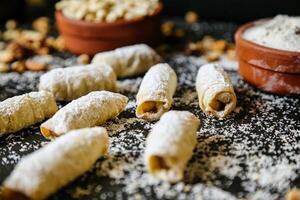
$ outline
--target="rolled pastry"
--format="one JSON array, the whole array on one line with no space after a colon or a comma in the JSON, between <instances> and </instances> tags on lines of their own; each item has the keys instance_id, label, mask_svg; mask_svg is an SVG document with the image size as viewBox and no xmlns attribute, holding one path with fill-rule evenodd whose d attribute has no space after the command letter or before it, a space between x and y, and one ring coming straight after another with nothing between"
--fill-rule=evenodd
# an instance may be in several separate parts
<instances>
[{"instance_id":1,"label":"rolled pastry","mask_svg":"<svg viewBox=\"0 0 300 200\"><path fill-rule=\"evenodd\" d=\"M229 76L221 67L216 64L206 64L199 69L196 82L196 87L198 95L200 108L207 114L212 114L219 118L223 118L227 116L231 112L235 109L237 100L235 92Z\"/></svg>"},{"instance_id":2,"label":"rolled pastry","mask_svg":"<svg viewBox=\"0 0 300 200\"><path fill-rule=\"evenodd\" d=\"M127 97L120 94L106 91L95 91L97 92L92 92L85 96L79 98L73 101L62 108L51 118L42 124L40 128L43 135L47 138L54 138L60 136L65 133L71 130L83 128L91 127L105 123L107 120L117 116L125 109L128 99Z\"/></svg>"},{"instance_id":3,"label":"rolled pastry","mask_svg":"<svg viewBox=\"0 0 300 200\"><path fill-rule=\"evenodd\" d=\"M196 146L197 140L197 136L196 132L200 124L200 120L195 116L191 113L187 111L170 111L162 115L161 119L156 123L147 138L146 143L145 156L146 166L150 174L154 175L160 179L171 182L176 182L182 180L184 174L184 170L188 161L189 161L192 156L194 147Z\"/></svg>"},{"instance_id":4,"label":"rolled pastry","mask_svg":"<svg viewBox=\"0 0 300 200\"><path fill-rule=\"evenodd\" d=\"M39 92L32 92L18 96L12 97L0 102L0 136L6 134L16 132L24 128L26 128L34 124L42 121L46 118L51 117L58 109L54 98L52 94L48 92L43 91Z\"/></svg>"},{"instance_id":5,"label":"rolled pastry","mask_svg":"<svg viewBox=\"0 0 300 200\"><path fill-rule=\"evenodd\" d=\"M144 74L150 67L160 62L161 60L160 56L150 47L145 44L140 44L124 47L118 48L112 51L102 52L95 55L91 63L104 63L111 66L116 74L118 78L122 78Z\"/></svg>"},{"instance_id":6,"label":"rolled pastry","mask_svg":"<svg viewBox=\"0 0 300 200\"><path fill-rule=\"evenodd\" d=\"M99 90L116 91L116 76L113 70L110 66L103 64L98 64L97 63L84 66L77 66L65 68L59 68L52 70L45 74L41 76L39 86L39 90L43 90L51 92L57 100L64 101L70 101L78 98L82 96L87 94L92 91L101 91Z\"/></svg>"},{"instance_id":7,"label":"rolled pastry","mask_svg":"<svg viewBox=\"0 0 300 200\"><path fill-rule=\"evenodd\" d=\"M109 147L109 139L106 128L96 127L94 128L89 128L72 131L48 144L40 149L22 158L13 171L3 183L4 189L1 196L3 200L15 200L20 199L41 200L46 198L90 169L97 159L106 153Z\"/></svg>"},{"instance_id":8,"label":"rolled pastry","mask_svg":"<svg viewBox=\"0 0 300 200\"><path fill-rule=\"evenodd\" d=\"M149 121L154 121L159 119L163 113L169 110L172 104L173 100L173 96L176 90L177 84L177 78L176 74L172 68L167 64L157 64L150 69L146 74L143 79L137 94L137 102L136 115L138 118L142 118Z\"/></svg>"}]
</instances>

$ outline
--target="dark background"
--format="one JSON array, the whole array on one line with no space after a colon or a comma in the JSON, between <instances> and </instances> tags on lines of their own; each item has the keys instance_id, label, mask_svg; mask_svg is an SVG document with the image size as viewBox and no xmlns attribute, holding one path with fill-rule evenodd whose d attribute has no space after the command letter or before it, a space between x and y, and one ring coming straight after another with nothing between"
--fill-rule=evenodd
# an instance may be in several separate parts
<instances>
[{"instance_id":1,"label":"dark background","mask_svg":"<svg viewBox=\"0 0 300 200\"><path fill-rule=\"evenodd\" d=\"M165 6L165 15L180 16L184 15L187 11L192 10L197 12L202 20L230 21L233 22L241 23L255 19L265 17L269 17L278 14L300 15L300 0L228 0L164 0ZM2 22L6 19L11 18L17 18L23 20L27 20L42 15L46 15L51 16L53 13L54 5L57 0L0 0L0 19Z\"/></svg>"}]
</instances>

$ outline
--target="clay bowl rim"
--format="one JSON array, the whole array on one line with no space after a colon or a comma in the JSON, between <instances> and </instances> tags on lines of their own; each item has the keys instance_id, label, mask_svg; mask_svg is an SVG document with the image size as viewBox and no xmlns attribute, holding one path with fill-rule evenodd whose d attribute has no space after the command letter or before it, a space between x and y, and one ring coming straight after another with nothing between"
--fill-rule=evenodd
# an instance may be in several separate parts
<instances>
[{"instance_id":1,"label":"clay bowl rim","mask_svg":"<svg viewBox=\"0 0 300 200\"><path fill-rule=\"evenodd\" d=\"M281 55L289 57L300 57L300 52L294 51L290 51L273 48L264 46L248 40L243 37L244 32L248 29L255 26L257 24L265 22L271 19L272 18L265 18L261 19L249 22L245 24L244 24L238 28L235 34L235 37L236 43L240 41L241 45L246 45L251 48L257 51L259 51L272 54L275 55Z\"/></svg>"},{"instance_id":2,"label":"clay bowl rim","mask_svg":"<svg viewBox=\"0 0 300 200\"><path fill-rule=\"evenodd\" d=\"M90 22L82 20L72 19L65 16L64 16L60 10L56 10L55 13L57 15L65 21L65 22L74 26L82 26L92 28L107 28L120 26L134 24L142 21L148 18L152 18L158 16L162 13L163 7L163 5L160 1L157 6L153 13L140 17L130 20L119 19L119 20L112 22Z\"/></svg>"}]
</instances>

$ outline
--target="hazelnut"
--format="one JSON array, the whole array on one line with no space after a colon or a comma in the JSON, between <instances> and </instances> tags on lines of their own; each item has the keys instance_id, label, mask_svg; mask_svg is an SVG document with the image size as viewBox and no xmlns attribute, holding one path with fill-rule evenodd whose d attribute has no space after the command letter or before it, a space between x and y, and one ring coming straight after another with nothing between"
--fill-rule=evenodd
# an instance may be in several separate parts
<instances>
[{"instance_id":1,"label":"hazelnut","mask_svg":"<svg viewBox=\"0 0 300 200\"><path fill-rule=\"evenodd\" d=\"M177 38L182 38L186 35L185 34L184 30L180 29L176 29L174 33L174 36Z\"/></svg>"},{"instance_id":2,"label":"hazelnut","mask_svg":"<svg viewBox=\"0 0 300 200\"><path fill-rule=\"evenodd\" d=\"M0 52L0 62L8 63L13 61L15 58L14 53L12 51L8 50L3 50L1 51Z\"/></svg>"},{"instance_id":3,"label":"hazelnut","mask_svg":"<svg viewBox=\"0 0 300 200\"><path fill-rule=\"evenodd\" d=\"M197 13L193 11L188 11L185 16L185 21L190 24L196 23L198 21L198 17L199 18Z\"/></svg>"},{"instance_id":4,"label":"hazelnut","mask_svg":"<svg viewBox=\"0 0 300 200\"><path fill-rule=\"evenodd\" d=\"M227 42L224 40L218 40L214 42L213 42L211 46L211 50L216 51L220 51L224 52L227 46Z\"/></svg>"},{"instance_id":5,"label":"hazelnut","mask_svg":"<svg viewBox=\"0 0 300 200\"><path fill-rule=\"evenodd\" d=\"M42 71L47 69L47 64L45 63L38 62L32 59L27 59L25 62L25 67L30 70L33 71Z\"/></svg>"},{"instance_id":6,"label":"hazelnut","mask_svg":"<svg viewBox=\"0 0 300 200\"><path fill-rule=\"evenodd\" d=\"M26 70L25 65L23 61L16 61L11 64L11 68L12 70L20 73L25 71Z\"/></svg>"},{"instance_id":7,"label":"hazelnut","mask_svg":"<svg viewBox=\"0 0 300 200\"><path fill-rule=\"evenodd\" d=\"M7 21L5 25L6 29L8 30L12 30L17 28L17 24L16 20L11 19Z\"/></svg>"},{"instance_id":8,"label":"hazelnut","mask_svg":"<svg viewBox=\"0 0 300 200\"><path fill-rule=\"evenodd\" d=\"M235 60L236 58L236 51L233 49L228 49L226 52L226 57L231 60Z\"/></svg>"},{"instance_id":9,"label":"hazelnut","mask_svg":"<svg viewBox=\"0 0 300 200\"><path fill-rule=\"evenodd\" d=\"M36 19L32 24L33 29L45 35L49 33L51 28L50 26L50 22L49 18L45 17L40 17Z\"/></svg>"},{"instance_id":10,"label":"hazelnut","mask_svg":"<svg viewBox=\"0 0 300 200\"><path fill-rule=\"evenodd\" d=\"M8 72L9 70L9 65L6 63L0 62L0 73Z\"/></svg>"},{"instance_id":11,"label":"hazelnut","mask_svg":"<svg viewBox=\"0 0 300 200\"><path fill-rule=\"evenodd\" d=\"M161 27L161 29L162 33L166 36L171 36L175 27L174 23L169 21L168 22L164 22Z\"/></svg>"}]
</instances>

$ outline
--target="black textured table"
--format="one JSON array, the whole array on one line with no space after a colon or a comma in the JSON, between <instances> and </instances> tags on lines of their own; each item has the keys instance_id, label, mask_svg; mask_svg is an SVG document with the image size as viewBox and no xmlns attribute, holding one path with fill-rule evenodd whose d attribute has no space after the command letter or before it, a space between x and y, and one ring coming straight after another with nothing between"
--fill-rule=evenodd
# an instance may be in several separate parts
<instances>
[{"instance_id":1,"label":"black textured table","mask_svg":"<svg viewBox=\"0 0 300 200\"><path fill-rule=\"evenodd\" d=\"M111 142L110 155L100 159L90 171L49 198L58 200L77 199L207 199L234 199L238 198L257 199L281 199L290 188L300 186L300 112L300 98L279 96L261 92L244 82L233 67L226 68L231 76L238 98L237 110L226 119L220 120L213 117L207 117L200 111L194 86L197 70L206 61L202 58L186 56L176 49L162 56L174 68L178 76L179 84L175 95L172 110L188 110L197 115L202 120L202 126L198 133L198 143L193 156L186 169L184 181L176 184L171 184L159 181L147 174L143 162L143 155L146 137L153 124L140 119L135 119L135 95L142 77L120 80L119 83L120 91L129 97L130 101L125 111L119 117L108 122L104 126L109 130ZM39 133L39 124L11 135L0 138L0 183L7 177L21 157L48 143ZM25 72L24 74L12 73L0 74L0 100L27 92L36 90L40 73L32 72ZM195 39L207 34L220 38L231 40L236 26L232 24L220 23L204 23L188 26L176 18L176 24L187 31L187 39ZM54 65L70 66L76 62L76 58L68 53L55 55Z\"/></svg>"}]
</instances>

